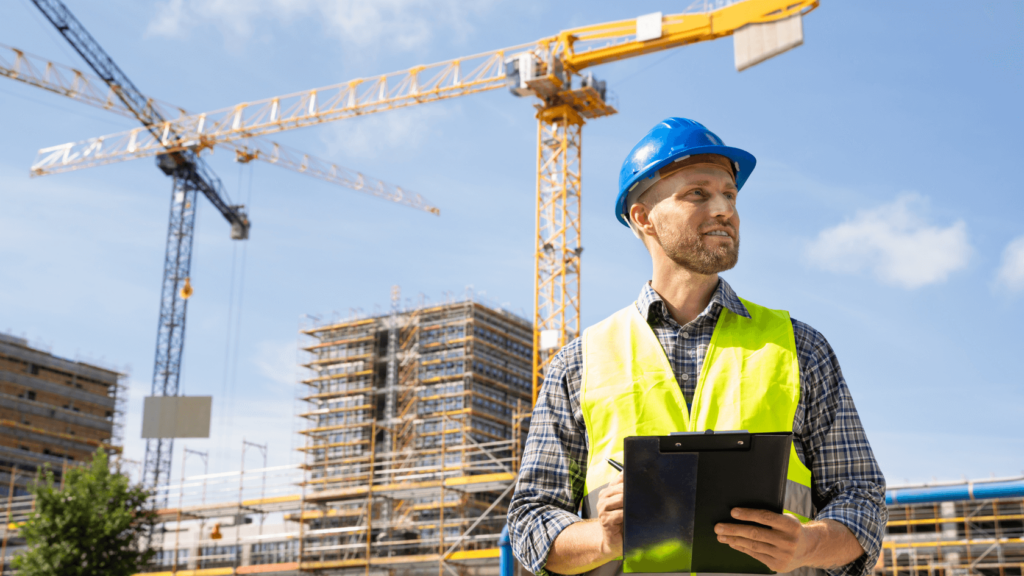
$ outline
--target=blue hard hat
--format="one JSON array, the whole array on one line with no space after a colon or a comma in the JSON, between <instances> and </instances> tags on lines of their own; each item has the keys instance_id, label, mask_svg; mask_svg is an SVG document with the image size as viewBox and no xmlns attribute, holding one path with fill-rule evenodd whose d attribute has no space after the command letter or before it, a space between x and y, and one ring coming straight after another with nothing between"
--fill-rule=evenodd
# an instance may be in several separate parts
<instances>
[{"instance_id":1,"label":"blue hard hat","mask_svg":"<svg viewBox=\"0 0 1024 576\"><path fill-rule=\"evenodd\" d=\"M619 192L616 202L616 218L624 225L629 226L628 208L626 202L630 192L637 188L648 188L660 179L658 171L673 162L688 156L700 154L717 154L730 159L733 164L737 189L741 189L756 165L756 158L746 151L736 148L725 146L721 139L700 123L686 118L672 117L662 121L649 131L629 153L622 165L619 178Z\"/></svg>"}]
</instances>

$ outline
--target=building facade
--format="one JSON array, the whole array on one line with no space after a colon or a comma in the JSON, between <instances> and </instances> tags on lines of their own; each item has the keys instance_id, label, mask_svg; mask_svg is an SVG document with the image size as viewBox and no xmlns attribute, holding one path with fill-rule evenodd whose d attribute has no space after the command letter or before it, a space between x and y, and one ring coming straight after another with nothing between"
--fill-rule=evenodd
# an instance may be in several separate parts
<instances>
[{"instance_id":1,"label":"building facade","mask_svg":"<svg viewBox=\"0 0 1024 576\"><path fill-rule=\"evenodd\" d=\"M124 398L123 374L90 364L61 358L41 349L33 347L24 339L0 333L0 494L6 495L10 487L11 473L15 472L15 495L25 495L27 486L34 479L41 468L48 465L59 481L66 467L89 461L93 452L99 447L119 452L121 431L119 426Z\"/></svg>"},{"instance_id":2,"label":"building facade","mask_svg":"<svg viewBox=\"0 0 1024 576\"><path fill-rule=\"evenodd\" d=\"M463 566L496 567L497 543L526 430L523 414L530 412L531 390L532 326L526 319L468 300L345 322L331 323L303 331L312 340L306 348L309 377L302 382L308 387L304 452L307 472L301 516L300 561L305 569L366 569L367 565L410 573L438 571L440 561Z\"/></svg>"}]
</instances>

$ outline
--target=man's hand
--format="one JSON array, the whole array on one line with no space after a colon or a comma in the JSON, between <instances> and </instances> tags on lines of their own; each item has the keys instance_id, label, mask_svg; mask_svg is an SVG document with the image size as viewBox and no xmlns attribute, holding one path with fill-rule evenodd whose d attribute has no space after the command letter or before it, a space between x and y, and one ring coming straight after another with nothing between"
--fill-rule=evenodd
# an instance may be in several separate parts
<instances>
[{"instance_id":1,"label":"man's hand","mask_svg":"<svg viewBox=\"0 0 1024 576\"><path fill-rule=\"evenodd\" d=\"M623 537L623 474L619 473L600 494L597 505L598 520L602 528L602 540L601 549L602 555L607 555L609 559L622 555Z\"/></svg>"},{"instance_id":2,"label":"man's hand","mask_svg":"<svg viewBox=\"0 0 1024 576\"><path fill-rule=\"evenodd\" d=\"M784 573L806 565L812 549L816 543L812 535L804 530L800 521L792 515L777 514L769 511L740 508L733 508L732 515L735 519L755 522L767 527L720 523L714 527L719 541L760 561L775 572Z\"/></svg>"},{"instance_id":3,"label":"man's hand","mask_svg":"<svg viewBox=\"0 0 1024 576\"><path fill-rule=\"evenodd\" d=\"M719 541L760 561L774 571L780 573L789 572L801 567L831 568L848 564L865 552L848 528L833 520L815 521L803 525L795 516L778 514L769 511L741 508L734 508L731 515L738 520L755 522L764 526L756 526L720 523L714 527Z\"/></svg>"},{"instance_id":4,"label":"man's hand","mask_svg":"<svg viewBox=\"0 0 1024 576\"><path fill-rule=\"evenodd\" d=\"M572 524L563 530L554 541L548 555L545 565L546 570L559 574L570 575L582 574L605 564L622 554L623 504L623 478L620 473L600 494L597 505L597 517Z\"/></svg>"}]
</instances>

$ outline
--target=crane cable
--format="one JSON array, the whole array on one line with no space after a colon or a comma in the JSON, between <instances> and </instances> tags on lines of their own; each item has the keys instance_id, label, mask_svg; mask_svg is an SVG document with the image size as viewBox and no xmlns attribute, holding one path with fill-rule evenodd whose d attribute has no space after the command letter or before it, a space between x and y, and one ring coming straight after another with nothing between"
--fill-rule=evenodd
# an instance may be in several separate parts
<instances>
[{"instance_id":1,"label":"crane cable","mask_svg":"<svg viewBox=\"0 0 1024 576\"><path fill-rule=\"evenodd\" d=\"M221 391L218 400L218 415L219 431L218 435L222 438L226 430L226 418L228 401L227 394L230 370L230 357L232 338L232 328L234 311L235 275L237 260L237 244L232 245L232 259L230 271L228 308L225 342L223 377Z\"/></svg>"},{"instance_id":2,"label":"crane cable","mask_svg":"<svg viewBox=\"0 0 1024 576\"><path fill-rule=\"evenodd\" d=\"M219 436L224 440L232 428L234 408L235 386L237 379L241 333L242 309L248 242L241 247L241 263L238 262L238 243L234 244L232 250L231 276L229 286L228 314L224 358L224 367L219 411L220 429ZM249 208L252 195L253 171L251 162L249 165L248 191L244 205ZM239 165L239 199L243 196L245 185L244 163ZM227 450L227 442L220 442L221 450Z\"/></svg>"}]
</instances>

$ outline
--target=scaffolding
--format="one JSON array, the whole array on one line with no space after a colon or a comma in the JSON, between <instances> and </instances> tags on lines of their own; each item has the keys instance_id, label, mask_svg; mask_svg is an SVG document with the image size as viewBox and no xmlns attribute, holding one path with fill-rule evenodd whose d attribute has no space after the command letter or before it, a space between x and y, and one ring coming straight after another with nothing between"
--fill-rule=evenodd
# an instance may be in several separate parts
<instances>
[{"instance_id":1,"label":"scaffolding","mask_svg":"<svg viewBox=\"0 0 1024 576\"><path fill-rule=\"evenodd\" d=\"M427 574L441 569L451 576L496 571L497 557L491 530L502 526L505 518L493 516L510 490L515 476L501 472L453 475L452 467L379 466L381 454L374 461L374 485L353 485L342 491L320 494L310 490L305 497L293 489L310 475L307 466L288 466L188 477L176 486L161 487L173 498L184 499L186 505L160 511L160 521L174 524L176 535L161 545L155 568L170 576L171 559L176 557L179 570L233 567L233 574L374 573ZM1018 497L889 505L889 518L881 556L872 573L878 576L1019 576L1024 568L1024 499ZM285 522L261 527L246 523L243 517L224 520L239 511L252 515L280 514ZM459 501L452 497L476 496L488 506L481 512L456 512ZM32 505L29 497L13 498L13 521L22 520ZM386 501L422 499L411 507L396 507L391 518L384 516ZM496 455L493 449L466 450L468 456ZM241 494L244 476L247 497L236 502L229 494ZM415 518L413 512L433 510L432 518ZM442 523L446 528L444 544L436 530ZM409 479L395 482L386 479L392 473ZM513 414L512 418L528 419L528 413ZM306 549L300 552L299 543L304 541Z\"/></svg>"},{"instance_id":2,"label":"scaffolding","mask_svg":"<svg viewBox=\"0 0 1024 576\"><path fill-rule=\"evenodd\" d=\"M528 320L470 299L400 310L400 294L395 288L389 314L322 325L302 331L316 342L306 347L311 377L303 381L309 388L305 447L307 477L300 505L299 561L301 570L371 571L371 567L413 573L448 572L458 576L478 565L496 565L497 541L516 474L515 460L526 437L525 419L514 412L531 403L532 328Z\"/></svg>"},{"instance_id":3,"label":"scaffolding","mask_svg":"<svg viewBox=\"0 0 1024 576\"><path fill-rule=\"evenodd\" d=\"M873 572L878 576L1018 576L1024 573L1024 498L1003 498L999 499L932 502L889 505L889 517L881 556Z\"/></svg>"},{"instance_id":4,"label":"scaffolding","mask_svg":"<svg viewBox=\"0 0 1024 576\"><path fill-rule=\"evenodd\" d=\"M157 554L146 572L153 576L212 570L218 574L345 574L445 574L463 576L498 572L498 541L528 430L531 408L532 328L528 320L472 296L439 304L402 307L399 291L394 289L389 313L323 322L300 332L307 339L303 403L304 464L267 467L267 447L243 440L241 470L185 476L185 459L197 455L206 465L208 454L185 449L180 482L155 487L155 502L176 502L177 506L156 510L159 528L148 542ZM25 548L18 532L34 506L34 497L10 491L4 503L2 534L7 563ZM113 445L117 442L125 390L120 376L111 386ZM11 486L28 481L38 469L12 467L6 479ZM247 469L246 450L258 450L264 467ZM133 461L119 458L112 462L119 472ZM85 462L64 460L61 468Z\"/></svg>"},{"instance_id":5,"label":"scaffolding","mask_svg":"<svg viewBox=\"0 0 1024 576\"><path fill-rule=\"evenodd\" d=\"M403 307L396 287L389 312L371 316L334 319L300 330L308 375L301 383L306 408L301 414L304 464L267 467L267 447L243 441L241 470L185 476L184 462L180 482L156 487L155 500L178 505L156 511L160 528L150 543L157 553L149 574L165 576L188 570L219 570L225 573L430 574L464 576L498 572L498 541L528 431L531 402L532 326L528 320L467 294L466 299ZM3 533L14 537L32 505L31 497L12 495L6 517L15 524ZM246 449L258 450L264 462L263 468L246 469ZM206 461L206 454L187 450L182 456L196 455ZM124 398L119 385L113 398Z\"/></svg>"},{"instance_id":6,"label":"scaffolding","mask_svg":"<svg viewBox=\"0 0 1024 576\"><path fill-rule=\"evenodd\" d=\"M241 470L185 477L184 459L193 454L206 462L207 454L185 450L180 483L156 487L157 501L177 502L177 506L156 511L162 527L152 544L158 554L148 576L170 576L190 569L209 574L344 574L480 576L497 572L499 552L497 544L527 436L531 412L532 327L526 319L470 298L433 305L401 306L400 292L394 289L388 313L325 321L301 331L309 376L301 381L307 409L301 414L304 464L267 467L267 446L243 441ZM890 487L889 517L881 556L873 571L876 576L1024 576L1024 498L978 498L977 487L1024 478L978 480L964 484L967 495L955 500L902 504L903 490L923 487ZM14 463L3 478L5 490L0 560L5 566L25 546L18 531L34 508L34 499L13 489L38 475L38 466L22 467ZM258 450L264 467L246 469L246 449ZM110 390L114 404L124 397L120 377ZM61 461L61 482L67 468L83 461Z\"/></svg>"},{"instance_id":7,"label":"scaffolding","mask_svg":"<svg viewBox=\"0 0 1024 576\"><path fill-rule=\"evenodd\" d=\"M189 456L197 456L204 467L204 474L182 477L179 483L155 487L159 496L165 501L178 503L176 507L157 510L156 524L160 525L149 545L157 554L148 569L153 576L167 575L186 570L217 570L217 574L240 574L274 572L297 572L297 539L300 527L296 520L287 520L284 516L296 517L300 507L301 496L296 489L306 477L300 465L245 468L227 472L207 473L208 453L185 449L182 455L182 471ZM266 447L243 440L242 451L257 450L261 456L267 452Z\"/></svg>"}]
</instances>

